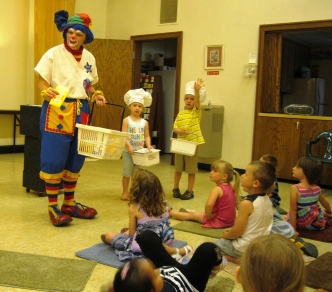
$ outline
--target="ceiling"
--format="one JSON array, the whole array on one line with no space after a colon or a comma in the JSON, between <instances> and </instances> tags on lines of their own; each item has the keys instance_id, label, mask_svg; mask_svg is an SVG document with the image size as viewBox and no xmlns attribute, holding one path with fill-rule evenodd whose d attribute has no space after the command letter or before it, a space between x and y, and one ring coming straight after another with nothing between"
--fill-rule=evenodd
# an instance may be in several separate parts
<instances>
[{"instance_id":1,"label":"ceiling","mask_svg":"<svg viewBox=\"0 0 332 292\"><path fill-rule=\"evenodd\" d=\"M328 30L324 31L318 31L296 32L288 32L282 33L283 38L285 38L294 42L310 48L325 47L332 47L332 30Z\"/></svg>"}]
</instances>

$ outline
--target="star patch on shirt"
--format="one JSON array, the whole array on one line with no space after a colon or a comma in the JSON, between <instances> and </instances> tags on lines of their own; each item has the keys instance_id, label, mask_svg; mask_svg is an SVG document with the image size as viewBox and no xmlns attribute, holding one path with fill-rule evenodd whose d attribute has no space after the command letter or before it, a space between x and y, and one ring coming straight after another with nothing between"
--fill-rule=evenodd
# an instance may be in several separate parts
<instances>
[{"instance_id":1,"label":"star patch on shirt","mask_svg":"<svg viewBox=\"0 0 332 292\"><path fill-rule=\"evenodd\" d=\"M91 68L92 66L93 65L89 65L88 61L84 67L85 68L87 73L92 72Z\"/></svg>"}]
</instances>

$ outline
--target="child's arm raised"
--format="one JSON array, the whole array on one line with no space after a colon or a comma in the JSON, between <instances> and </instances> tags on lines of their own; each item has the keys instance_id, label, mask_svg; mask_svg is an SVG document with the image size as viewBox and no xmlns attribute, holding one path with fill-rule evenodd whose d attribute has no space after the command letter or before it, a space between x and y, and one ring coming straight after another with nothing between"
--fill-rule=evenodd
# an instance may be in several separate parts
<instances>
[{"instance_id":1,"label":"child's arm raised","mask_svg":"<svg viewBox=\"0 0 332 292\"><path fill-rule=\"evenodd\" d=\"M222 235L221 238L228 239L235 239L241 236L243 233L245 229L250 215L253 213L254 209L252 202L248 200L243 200L239 205L238 214L235 220L235 222L234 226L230 228L225 230Z\"/></svg>"},{"instance_id":2,"label":"child's arm raised","mask_svg":"<svg viewBox=\"0 0 332 292\"><path fill-rule=\"evenodd\" d=\"M299 195L297 187L294 185L292 185L290 191L290 200L289 215L290 223L292 226L295 232L296 237L298 234L296 231L296 227L297 209L298 195Z\"/></svg>"},{"instance_id":3,"label":"child's arm raised","mask_svg":"<svg viewBox=\"0 0 332 292\"><path fill-rule=\"evenodd\" d=\"M205 209L205 211L206 219L210 220L216 216L216 214L212 213L213 209L214 206L217 200L217 199L223 195L223 192L222 188L218 187L214 187L211 191L209 196L206 202Z\"/></svg>"},{"instance_id":4,"label":"child's arm raised","mask_svg":"<svg viewBox=\"0 0 332 292\"><path fill-rule=\"evenodd\" d=\"M198 78L194 85L195 93L195 98L194 100L195 106L198 110L200 107L200 102L199 91L204 85L203 80L199 78Z\"/></svg>"}]
</instances>

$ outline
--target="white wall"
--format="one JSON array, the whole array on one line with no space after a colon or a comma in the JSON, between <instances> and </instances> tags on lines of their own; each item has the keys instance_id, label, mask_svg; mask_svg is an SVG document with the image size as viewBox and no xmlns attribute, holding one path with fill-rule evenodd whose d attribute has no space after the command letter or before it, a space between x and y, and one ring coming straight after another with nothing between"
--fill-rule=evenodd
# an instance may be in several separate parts
<instances>
[{"instance_id":1,"label":"white wall","mask_svg":"<svg viewBox=\"0 0 332 292\"><path fill-rule=\"evenodd\" d=\"M179 0L178 15L178 23L169 25L158 25L160 0L76 0L76 12L86 12L91 16L93 23L92 29L96 38L123 39L130 39L130 36L168 32L183 31L184 38L181 82L183 95L185 82L201 76L206 84L208 92L208 99L215 104L221 104L225 106L225 119L223 145L223 159L230 161L236 168L245 168L251 159L255 97L256 91L256 79L243 77L243 70L248 61L250 51L258 54L258 39L259 25L266 24L331 19L332 1L328 0L313 1L309 0L272 0L268 1L258 0L253 1L213 0L206 1L200 0ZM34 0L0 0L2 10L6 11L0 19L0 57L2 68L10 68L6 74L6 78L1 78L2 92L7 93L1 97L1 108L10 108L26 102L26 94L33 91L33 71L29 63L33 56L29 46L28 30L29 16L29 3ZM204 66L204 49L206 45L215 45L224 43L225 49L225 68L217 76L207 76ZM0 132L0 145L2 145L3 132ZM180 108L184 107L181 101ZM1 123L3 119L0 115Z\"/></svg>"},{"instance_id":2,"label":"white wall","mask_svg":"<svg viewBox=\"0 0 332 292\"><path fill-rule=\"evenodd\" d=\"M224 136L222 150L222 158L231 162L236 167L244 169L251 159L256 85L256 79L243 77L244 67L248 62L250 52L258 53L259 25L276 23L331 19L332 1L326 0L317 1L307 0L272 0L268 1L258 0L253 1L213 0L208 1L200 0L180 0L178 10L178 23L170 25L158 25L160 0L113 0L108 2L107 11L107 38L114 39L128 39L133 35L139 35L168 32L182 31L184 35L181 82L183 95L185 82L201 76L206 84L208 92L208 99L214 104L222 104L225 108ZM225 68L216 76L207 76L204 66L204 49L206 45L216 45L225 44ZM83 0L75 0L79 3ZM91 6L85 7L90 10ZM182 102L180 108L184 107Z\"/></svg>"},{"instance_id":3,"label":"white wall","mask_svg":"<svg viewBox=\"0 0 332 292\"><path fill-rule=\"evenodd\" d=\"M0 5L2 8L2 15L0 18L0 64L2 71L0 81L0 86L2 94L0 100L0 110L19 110L21 104L31 103L33 100L33 65L31 61L33 58L33 51L31 47L31 36L34 35L30 32L31 26L31 12L33 17L33 10L31 10L31 1L25 0L14 0L8 1L4 0L0 0ZM5 115L0 115L0 145L11 145L13 142L13 116ZM24 144L24 137L18 134L16 144Z\"/></svg>"}]
</instances>

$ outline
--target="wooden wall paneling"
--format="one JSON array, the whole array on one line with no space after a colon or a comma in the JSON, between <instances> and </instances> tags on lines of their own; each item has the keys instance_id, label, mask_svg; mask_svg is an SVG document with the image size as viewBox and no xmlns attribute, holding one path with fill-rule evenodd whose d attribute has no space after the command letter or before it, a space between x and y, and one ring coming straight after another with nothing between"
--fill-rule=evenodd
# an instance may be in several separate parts
<instances>
[{"instance_id":1,"label":"wooden wall paneling","mask_svg":"<svg viewBox=\"0 0 332 292\"><path fill-rule=\"evenodd\" d=\"M261 101L259 112L271 113L275 113L279 112L280 102L280 85L281 63L282 43L281 34L277 33L271 34L265 34L265 45L263 55L263 59L262 78L260 79L262 82L261 86L262 90L260 92L261 96L259 98Z\"/></svg>"},{"instance_id":2,"label":"wooden wall paneling","mask_svg":"<svg viewBox=\"0 0 332 292\"><path fill-rule=\"evenodd\" d=\"M75 0L53 0L49 1L41 0L35 0L34 3L34 65L36 65L42 56L46 51L52 47L57 45L63 43L62 33L58 31L54 22L54 13L59 10L67 10L70 16L74 14L75 4ZM37 84L37 74L35 77L35 104L42 104L43 100L40 96Z\"/></svg>"},{"instance_id":3,"label":"wooden wall paneling","mask_svg":"<svg viewBox=\"0 0 332 292\"><path fill-rule=\"evenodd\" d=\"M129 110L124 101L123 97L126 92L131 89L132 73L132 46L130 41L126 40L116 40L96 39L92 42L84 47L95 56L98 72L99 80L95 87L97 89L102 90L108 102L111 103L121 105L125 107L125 117L129 115ZM121 118L121 108L112 106L102 107L95 106L92 119L92 125L116 130L120 130Z\"/></svg>"}]
</instances>

